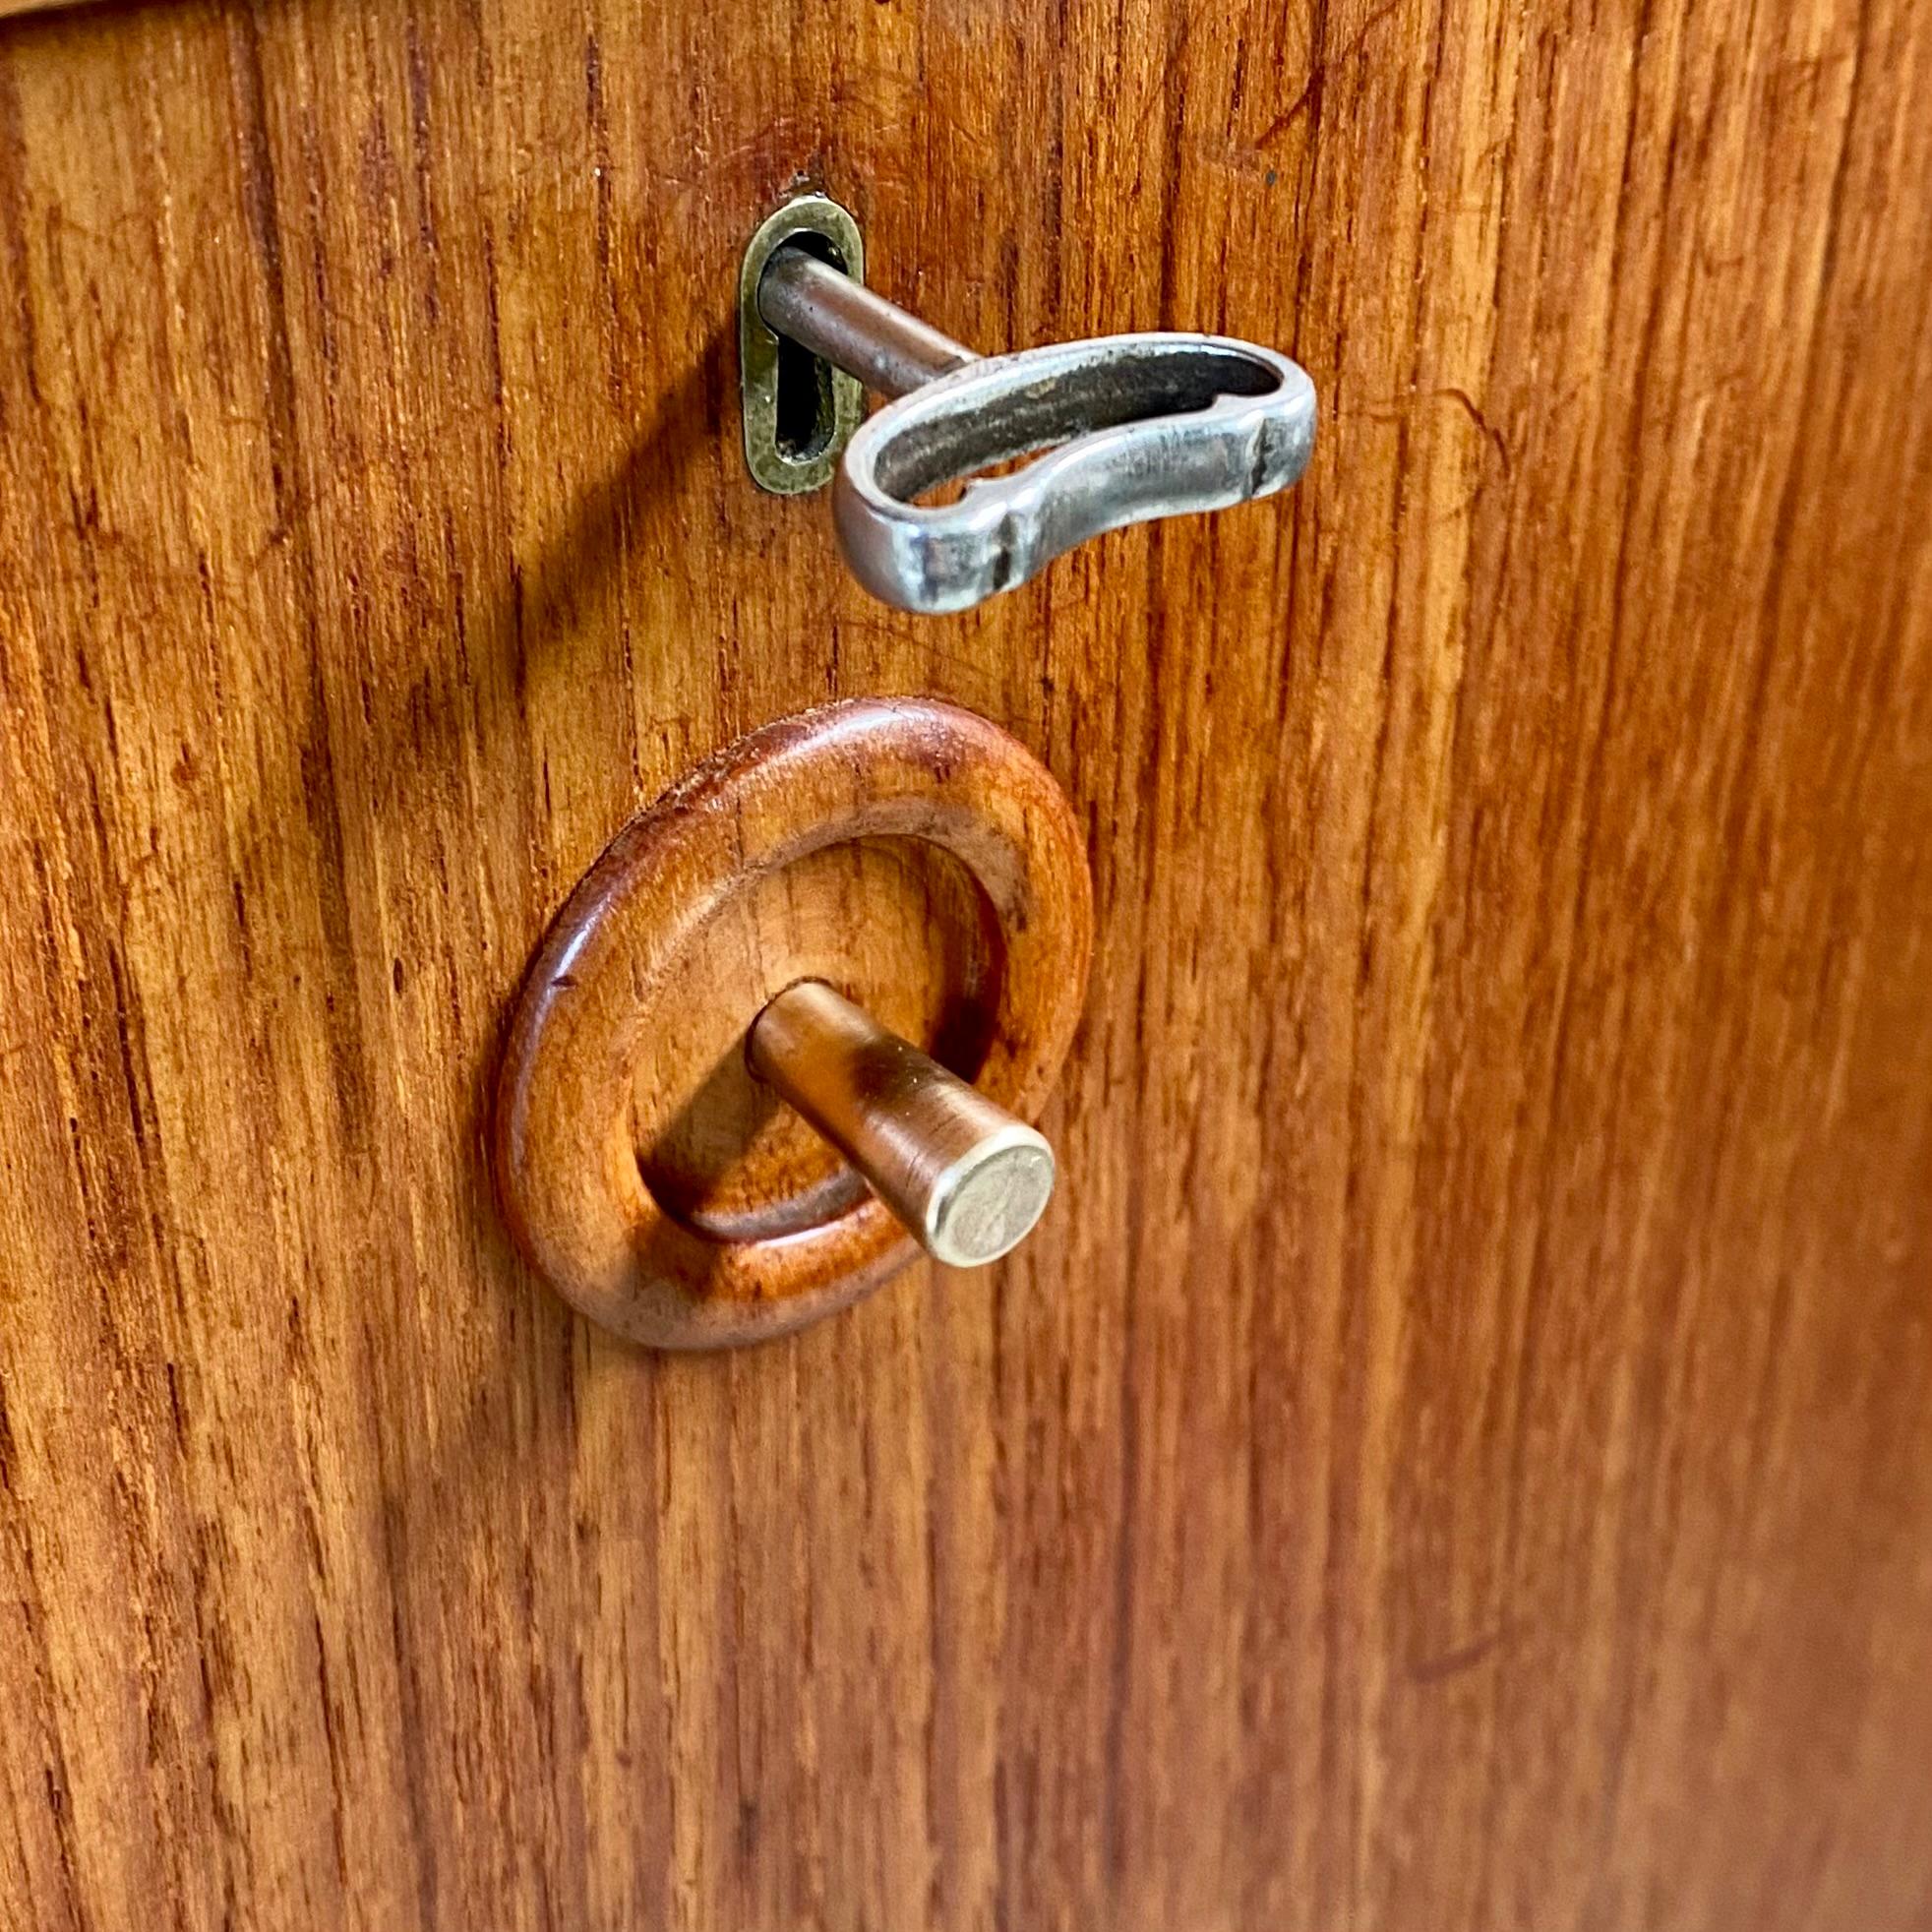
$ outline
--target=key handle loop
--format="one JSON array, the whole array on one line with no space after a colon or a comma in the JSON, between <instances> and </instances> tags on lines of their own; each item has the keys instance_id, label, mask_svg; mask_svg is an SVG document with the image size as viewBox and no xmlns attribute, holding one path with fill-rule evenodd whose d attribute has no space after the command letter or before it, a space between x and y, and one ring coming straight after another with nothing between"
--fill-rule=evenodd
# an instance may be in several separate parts
<instances>
[{"instance_id":1,"label":"key handle loop","mask_svg":"<svg viewBox=\"0 0 1932 1932\"><path fill-rule=\"evenodd\" d=\"M1286 356L1252 343L1201 333L1120 334L980 359L925 385L872 416L851 439L834 483L834 518L841 549L855 575L873 594L894 607L929 614L961 611L1027 581L1054 559L1103 532L1158 517L1224 509L1288 488L1301 476L1311 455L1317 409L1312 381ZM922 505L919 496L964 477L973 479L950 504ZM1035 458L1009 474L986 478L975 473L1027 455Z\"/></svg>"}]
</instances>

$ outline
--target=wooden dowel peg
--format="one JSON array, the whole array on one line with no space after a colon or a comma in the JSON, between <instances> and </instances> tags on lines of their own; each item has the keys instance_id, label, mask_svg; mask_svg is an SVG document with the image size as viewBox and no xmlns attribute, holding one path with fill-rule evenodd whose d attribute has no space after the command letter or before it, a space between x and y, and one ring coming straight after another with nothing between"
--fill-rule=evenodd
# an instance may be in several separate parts
<instances>
[{"instance_id":1,"label":"wooden dowel peg","mask_svg":"<svg viewBox=\"0 0 1932 1932\"><path fill-rule=\"evenodd\" d=\"M981 1266L1007 1253L1033 1229L1049 1201L1055 1180L1055 1157L1045 1138L823 983L807 980L784 991L765 1006L749 1032L750 1065L851 1161L882 1201L934 1258L955 1267Z\"/></svg>"}]
</instances>

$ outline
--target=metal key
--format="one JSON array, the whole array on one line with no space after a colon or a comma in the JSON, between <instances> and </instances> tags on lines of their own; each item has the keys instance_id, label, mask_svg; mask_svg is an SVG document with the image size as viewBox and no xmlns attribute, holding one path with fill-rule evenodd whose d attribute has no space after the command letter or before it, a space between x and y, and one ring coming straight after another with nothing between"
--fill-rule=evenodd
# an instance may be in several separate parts
<instances>
[{"instance_id":1,"label":"metal key","mask_svg":"<svg viewBox=\"0 0 1932 1932\"><path fill-rule=\"evenodd\" d=\"M1187 332L1123 333L983 358L875 293L795 238L773 247L755 280L756 313L764 327L893 400L859 427L846 447L834 482L834 517L841 548L858 580L888 605L925 614L963 610L1029 579L1054 558L1102 532L1151 518L1226 508L1282 490L1299 479L1309 460L1318 413L1313 384L1304 370L1277 351L1235 338ZM1026 455L1036 458L1008 474L972 480L954 502L923 505L919 498L944 485Z\"/></svg>"}]
</instances>

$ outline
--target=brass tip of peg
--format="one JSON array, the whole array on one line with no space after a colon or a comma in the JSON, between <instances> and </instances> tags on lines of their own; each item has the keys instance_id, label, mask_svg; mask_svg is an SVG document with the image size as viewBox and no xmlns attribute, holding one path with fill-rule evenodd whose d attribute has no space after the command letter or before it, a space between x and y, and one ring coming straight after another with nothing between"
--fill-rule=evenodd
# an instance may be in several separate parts
<instances>
[{"instance_id":1,"label":"brass tip of peg","mask_svg":"<svg viewBox=\"0 0 1932 1932\"><path fill-rule=\"evenodd\" d=\"M956 1267L982 1266L1009 1252L1035 1227L1052 1194L1056 1173L1054 1152L1045 1138L821 982L806 981L779 993L761 1011L747 1036L750 1066L851 1161L884 1204L937 1261Z\"/></svg>"}]
</instances>

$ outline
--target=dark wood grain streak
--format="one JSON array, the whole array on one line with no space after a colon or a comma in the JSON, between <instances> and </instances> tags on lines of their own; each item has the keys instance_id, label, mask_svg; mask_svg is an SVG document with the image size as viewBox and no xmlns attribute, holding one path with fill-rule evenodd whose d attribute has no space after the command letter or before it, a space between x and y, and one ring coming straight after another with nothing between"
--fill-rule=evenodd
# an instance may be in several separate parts
<instances>
[{"instance_id":1,"label":"dark wood grain streak","mask_svg":"<svg viewBox=\"0 0 1932 1932\"><path fill-rule=\"evenodd\" d=\"M1932 1916L1932 18L1906 0L805 0L793 8L177 0L30 16L0 30L0 1924L44 1927L842 1927L1911 1928ZM751 728L836 695L942 695L1011 729L1073 798L1094 859L1098 933L1088 1015L1049 1118L1063 1197L1023 1254L984 1283L908 1278L832 1323L733 1361L640 1357L582 1325L513 1257L481 1158L491 1065L524 961L595 854L675 774ZM761 498L741 474L730 342L738 251L800 175L859 211L876 284L981 348L1170 323L1282 342L1316 375L1325 422L1308 478L1285 501L1109 537L977 614L925 624L869 605L836 572L822 506Z\"/></svg>"}]
</instances>

